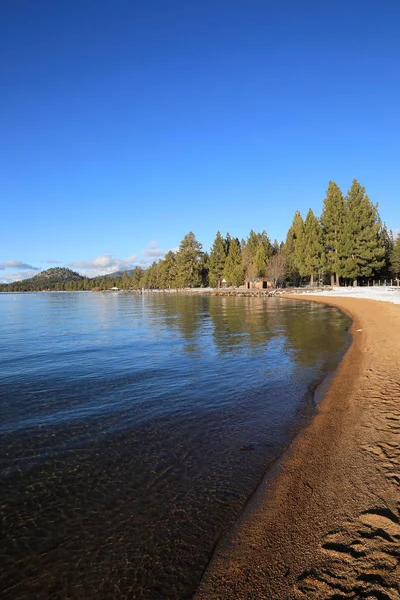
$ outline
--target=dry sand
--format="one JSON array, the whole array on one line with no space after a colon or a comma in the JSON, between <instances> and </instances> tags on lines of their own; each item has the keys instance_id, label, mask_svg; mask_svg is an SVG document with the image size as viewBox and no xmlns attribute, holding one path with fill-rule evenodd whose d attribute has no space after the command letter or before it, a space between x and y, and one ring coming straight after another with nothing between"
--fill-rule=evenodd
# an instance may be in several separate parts
<instances>
[{"instance_id":1,"label":"dry sand","mask_svg":"<svg viewBox=\"0 0 400 600\"><path fill-rule=\"evenodd\" d=\"M295 299L322 302L341 308L353 317L353 343L342 361L313 421L296 439L276 470L275 475L264 482L228 537L220 543L196 595L196 600L215 599L331 599L358 598L388 600L400 599L400 523L400 305L353 298L302 298Z\"/></svg>"}]
</instances>

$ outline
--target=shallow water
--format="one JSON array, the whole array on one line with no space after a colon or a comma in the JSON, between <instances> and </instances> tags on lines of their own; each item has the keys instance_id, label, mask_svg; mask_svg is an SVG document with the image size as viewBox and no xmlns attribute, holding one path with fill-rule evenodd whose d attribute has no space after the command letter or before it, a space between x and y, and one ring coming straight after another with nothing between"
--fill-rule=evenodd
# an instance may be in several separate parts
<instances>
[{"instance_id":1,"label":"shallow water","mask_svg":"<svg viewBox=\"0 0 400 600\"><path fill-rule=\"evenodd\" d=\"M0 294L1 515L3 522L0 587L4 597L16 599L115 598L190 598L218 540L236 517L273 459L280 454L313 411L312 385L336 365L348 339L349 318L331 307L273 298L202 297L167 294L145 296L103 293Z\"/></svg>"}]
</instances>

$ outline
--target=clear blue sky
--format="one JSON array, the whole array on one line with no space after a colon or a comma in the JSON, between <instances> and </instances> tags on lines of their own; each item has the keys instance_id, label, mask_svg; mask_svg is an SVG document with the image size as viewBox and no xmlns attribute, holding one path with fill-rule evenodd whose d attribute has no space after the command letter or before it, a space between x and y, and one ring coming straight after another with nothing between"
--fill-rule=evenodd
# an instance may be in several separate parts
<instances>
[{"instance_id":1,"label":"clear blue sky","mask_svg":"<svg viewBox=\"0 0 400 600\"><path fill-rule=\"evenodd\" d=\"M284 239L296 208L304 213L311 207L319 216L328 181L335 180L345 193L355 176L366 188L373 202L379 202L381 218L392 228L400 229L400 5L397 1L289 0L0 0L0 53L1 57L0 128L0 281L26 276L32 267L42 269L59 264L92 274L155 259L164 251L175 247L190 229L208 250L218 229L240 238L251 230L266 230L271 238Z\"/></svg>"}]
</instances>

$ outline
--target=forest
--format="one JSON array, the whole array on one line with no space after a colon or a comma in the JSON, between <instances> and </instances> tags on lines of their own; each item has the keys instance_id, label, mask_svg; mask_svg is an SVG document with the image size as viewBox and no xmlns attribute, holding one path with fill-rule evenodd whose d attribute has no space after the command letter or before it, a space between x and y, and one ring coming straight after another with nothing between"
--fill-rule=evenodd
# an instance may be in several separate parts
<instances>
[{"instance_id":1,"label":"forest","mask_svg":"<svg viewBox=\"0 0 400 600\"><path fill-rule=\"evenodd\" d=\"M224 236L218 231L209 252L205 251L193 232L189 232L182 240L176 252L170 251L161 259L144 270L139 266L117 278L107 276L91 279L80 277L67 281L46 282L45 289L70 291L87 290L105 290L117 287L124 290L135 289L161 289L232 286L236 287L261 278L268 280L273 287L329 284L334 285L366 285L372 281L385 279L389 281L400 277L400 233L395 237L380 220L378 205L371 202L364 187L354 179L350 188L345 196L334 181L329 182L320 217L316 216L310 208L305 217L297 210L284 242L271 241L265 230L258 233L251 230L247 238L239 240L228 233ZM36 278L0 285L0 291L39 291L43 289L43 282Z\"/></svg>"}]
</instances>

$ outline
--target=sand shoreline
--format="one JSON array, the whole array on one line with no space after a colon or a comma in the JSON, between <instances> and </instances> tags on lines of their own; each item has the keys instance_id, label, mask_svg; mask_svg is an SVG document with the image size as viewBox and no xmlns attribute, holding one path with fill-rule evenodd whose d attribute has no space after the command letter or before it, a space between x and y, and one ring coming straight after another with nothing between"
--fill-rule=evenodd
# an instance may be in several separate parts
<instances>
[{"instance_id":1,"label":"sand shoreline","mask_svg":"<svg viewBox=\"0 0 400 600\"><path fill-rule=\"evenodd\" d=\"M399 546L400 542L399 508L400 416L400 309L398 305L355 298L290 296L291 299L325 303L337 307L352 317L353 342L342 360L313 420L293 442L289 451L273 470L248 505L229 536L220 543L196 595L196 600L212 598L273 599L378 598L391 600L400 598Z\"/></svg>"}]
</instances>

